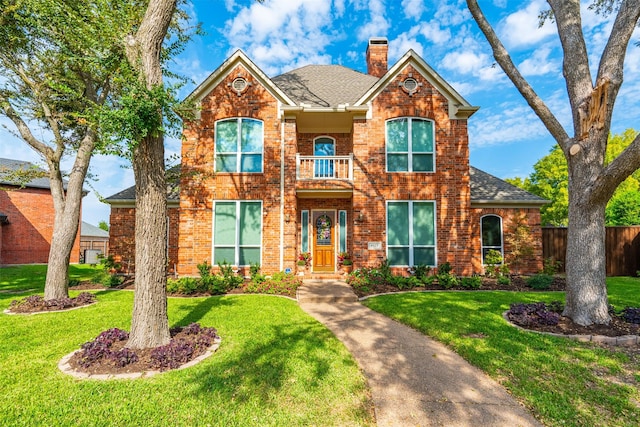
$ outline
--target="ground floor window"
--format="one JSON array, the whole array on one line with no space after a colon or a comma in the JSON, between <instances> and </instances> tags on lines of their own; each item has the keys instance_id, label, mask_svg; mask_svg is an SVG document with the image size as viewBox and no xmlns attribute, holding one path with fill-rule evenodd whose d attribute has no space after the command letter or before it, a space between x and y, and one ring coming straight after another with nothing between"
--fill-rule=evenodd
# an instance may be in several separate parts
<instances>
[{"instance_id":1,"label":"ground floor window","mask_svg":"<svg viewBox=\"0 0 640 427\"><path fill-rule=\"evenodd\" d=\"M260 263L261 259L262 213L262 201L218 201L214 203L213 234L213 264L225 262L237 266L248 266L254 263Z\"/></svg>"},{"instance_id":2,"label":"ground floor window","mask_svg":"<svg viewBox=\"0 0 640 427\"><path fill-rule=\"evenodd\" d=\"M414 266L419 265L436 266L436 255L435 202L429 201L388 201L387 206L387 258L391 266Z\"/></svg>"},{"instance_id":3,"label":"ground floor window","mask_svg":"<svg viewBox=\"0 0 640 427\"><path fill-rule=\"evenodd\" d=\"M489 250L497 250L504 258L503 247L503 243L502 220L500 216L494 215L486 215L481 218L481 234L482 256L483 264L486 264L485 259Z\"/></svg>"}]
</instances>

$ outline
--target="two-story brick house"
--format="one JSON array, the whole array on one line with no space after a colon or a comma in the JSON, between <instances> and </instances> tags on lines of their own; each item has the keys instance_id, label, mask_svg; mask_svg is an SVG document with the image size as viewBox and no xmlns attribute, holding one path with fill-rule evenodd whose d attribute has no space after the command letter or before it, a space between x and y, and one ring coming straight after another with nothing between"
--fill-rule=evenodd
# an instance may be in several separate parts
<instances>
[{"instance_id":1,"label":"two-story brick house","mask_svg":"<svg viewBox=\"0 0 640 427\"><path fill-rule=\"evenodd\" d=\"M265 273L295 268L296 260L303 251L312 253L312 272L336 272L338 252L350 252L356 267L377 265L386 258L398 272L419 264L435 266L448 261L456 274L469 275L483 270L483 255L490 249L510 252L503 235L514 215L524 215L536 243L534 254L523 267L523 271L537 271L541 266L541 236L539 208L545 201L470 166L467 120L478 109L467 102L413 50L388 69L386 39L370 39L367 51L367 75L338 65L309 65L272 78L264 74L242 51L235 52L186 99L197 106L195 117L184 122L180 180L168 186L169 230L168 244L170 264L179 274L196 275L198 263L226 261L243 269L258 262ZM132 187L107 199L111 205L111 252L131 260L135 195Z\"/></svg>"}]
</instances>

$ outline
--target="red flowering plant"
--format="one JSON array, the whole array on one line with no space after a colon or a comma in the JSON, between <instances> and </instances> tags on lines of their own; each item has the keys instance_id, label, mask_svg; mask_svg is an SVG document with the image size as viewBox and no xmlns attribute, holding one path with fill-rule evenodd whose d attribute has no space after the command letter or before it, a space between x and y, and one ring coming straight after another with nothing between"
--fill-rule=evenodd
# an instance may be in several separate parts
<instances>
[{"instance_id":1,"label":"red flowering plant","mask_svg":"<svg viewBox=\"0 0 640 427\"><path fill-rule=\"evenodd\" d=\"M298 256L298 260L297 264L300 266L310 267L312 259L311 254L310 252L303 252Z\"/></svg>"},{"instance_id":2,"label":"red flowering plant","mask_svg":"<svg viewBox=\"0 0 640 427\"><path fill-rule=\"evenodd\" d=\"M339 266L348 265L346 266L353 265L353 261L350 254L347 252L340 252L338 255L338 262Z\"/></svg>"}]
</instances>

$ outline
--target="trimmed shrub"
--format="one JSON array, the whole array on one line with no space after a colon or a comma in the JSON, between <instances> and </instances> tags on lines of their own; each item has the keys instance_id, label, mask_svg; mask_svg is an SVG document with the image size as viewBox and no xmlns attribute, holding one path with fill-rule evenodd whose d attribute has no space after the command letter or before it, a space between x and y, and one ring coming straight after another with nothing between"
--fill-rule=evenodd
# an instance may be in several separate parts
<instances>
[{"instance_id":1,"label":"trimmed shrub","mask_svg":"<svg viewBox=\"0 0 640 427\"><path fill-rule=\"evenodd\" d=\"M460 284L463 288L470 289L478 289L481 287L482 283L482 278L479 276L473 276L469 277L465 277L461 278L460 283Z\"/></svg>"},{"instance_id":2,"label":"trimmed shrub","mask_svg":"<svg viewBox=\"0 0 640 427\"><path fill-rule=\"evenodd\" d=\"M543 273L539 273L527 279L527 285L532 288L538 290L546 290L550 288L554 280L552 276Z\"/></svg>"}]
</instances>

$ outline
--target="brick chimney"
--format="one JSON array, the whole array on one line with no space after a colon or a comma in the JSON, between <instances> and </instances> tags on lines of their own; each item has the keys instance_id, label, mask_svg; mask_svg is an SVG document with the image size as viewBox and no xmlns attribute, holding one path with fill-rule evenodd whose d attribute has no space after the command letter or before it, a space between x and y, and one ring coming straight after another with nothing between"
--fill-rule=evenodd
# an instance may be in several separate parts
<instances>
[{"instance_id":1,"label":"brick chimney","mask_svg":"<svg viewBox=\"0 0 640 427\"><path fill-rule=\"evenodd\" d=\"M369 39L366 55L367 67L367 74L380 78L387 72L388 68L387 54L388 52L388 43L387 38L379 37Z\"/></svg>"}]
</instances>

